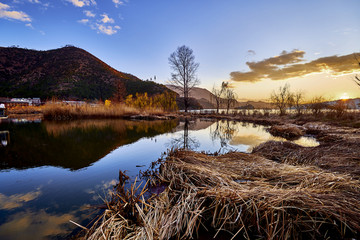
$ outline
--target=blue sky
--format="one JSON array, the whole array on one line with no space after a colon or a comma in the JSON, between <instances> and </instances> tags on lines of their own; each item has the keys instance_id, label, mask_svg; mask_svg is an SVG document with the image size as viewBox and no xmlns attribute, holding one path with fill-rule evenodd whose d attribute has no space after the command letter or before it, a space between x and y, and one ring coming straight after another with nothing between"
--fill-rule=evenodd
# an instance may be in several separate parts
<instances>
[{"instance_id":1,"label":"blue sky","mask_svg":"<svg viewBox=\"0 0 360 240\"><path fill-rule=\"evenodd\" d=\"M116 69L133 74L142 79L147 79L156 75L158 82L165 83L170 77L170 69L168 63L168 57L177 47L185 44L193 49L196 59L200 64L198 75L202 85L210 90L214 84L218 86L223 81L231 81L240 99L267 99L272 90L288 82L294 90L300 89L305 91L308 96L322 95L328 98L336 98L345 93L352 97L360 97L360 89L352 82L354 67L337 67L343 59L349 60L354 52L360 52L360 0L269 1L213 0L172 0L149 1L145 0L62 0L55 1L41 0L0 0L0 45L5 47L15 45L32 49L43 50L55 49L68 44L83 48ZM336 56L337 65L329 66L334 60L321 61L320 65L325 67L314 69L311 64L302 66L313 71L302 74L292 72L283 78L271 78L269 74L259 74L275 67L282 71L293 64L314 62L318 65L317 59ZM276 58L289 60L282 65L266 65ZM247 79L242 76L254 75L257 79ZM254 63L253 70L247 62Z\"/></svg>"}]
</instances>

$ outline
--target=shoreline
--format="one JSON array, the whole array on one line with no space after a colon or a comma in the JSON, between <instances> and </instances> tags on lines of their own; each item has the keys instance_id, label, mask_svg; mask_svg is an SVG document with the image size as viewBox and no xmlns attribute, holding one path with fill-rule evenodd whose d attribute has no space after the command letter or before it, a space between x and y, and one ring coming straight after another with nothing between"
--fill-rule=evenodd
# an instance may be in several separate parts
<instances>
[{"instance_id":1,"label":"shoreline","mask_svg":"<svg viewBox=\"0 0 360 240\"><path fill-rule=\"evenodd\" d=\"M240 237L250 239L255 237L276 238L354 238L360 237L360 158L360 129L331 125L318 122L311 122L297 126L306 128L303 132L312 132L320 143L318 147L301 147L292 143L266 142L257 147L250 153L231 153L215 155L183 150L170 151L164 158L158 161L159 167L142 174L149 182L149 187L137 192L132 190L127 193L120 182L107 209L90 230L86 231L84 239L96 239L101 236L106 236L106 240L116 235L123 239L140 239L197 238L199 231L205 232L221 239L236 239ZM142 199L142 193L150 188L163 185L167 186L163 192L146 200ZM268 124L289 124L292 120L282 122L272 119ZM130 205L133 214L129 217L126 210ZM135 182L132 189L139 187Z\"/></svg>"}]
</instances>

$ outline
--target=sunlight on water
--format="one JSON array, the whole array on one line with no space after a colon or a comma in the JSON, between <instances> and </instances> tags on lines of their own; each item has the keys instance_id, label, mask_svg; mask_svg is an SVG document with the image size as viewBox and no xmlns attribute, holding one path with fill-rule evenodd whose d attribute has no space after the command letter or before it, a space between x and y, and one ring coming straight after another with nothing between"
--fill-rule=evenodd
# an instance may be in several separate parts
<instances>
[{"instance_id":1,"label":"sunlight on water","mask_svg":"<svg viewBox=\"0 0 360 240\"><path fill-rule=\"evenodd\" d=\"M130 177L135 178L140 170L146 170L151 162L155 161L170 148L184 148L200 151L225 153L229 151L249 152L254 147L268 140L285 141L285 139L271 136L264 126L241 122L202 120L180 122L176 120L166 121L86 120L88 121L0 124L1 140L7 143L0 146L0 239L26 239L28 235L35 239L43 239L66 238L78 228L68 221L73 220L83 225L87 224L96 211L88 206L101 205L106 195L117 182L119 170L125 171ZM316 140L310 137L304 137L294 142L304 146L317 146Z\"/></svg>"}]
</instances>

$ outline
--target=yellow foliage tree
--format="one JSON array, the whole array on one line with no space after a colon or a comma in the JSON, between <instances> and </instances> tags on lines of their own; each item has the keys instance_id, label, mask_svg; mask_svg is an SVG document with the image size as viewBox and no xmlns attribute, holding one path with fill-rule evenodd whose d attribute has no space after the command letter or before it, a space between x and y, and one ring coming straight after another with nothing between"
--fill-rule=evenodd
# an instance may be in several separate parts
<instances>
[{"instance_id":1,"label":"yellow foliage tree","mask_svg":"<svg viewBox=\"0 0 360 240\"><path fill-rule=\"evenodd\" d=\"M128 95L125 100L125 104L129 106L144 110L147 109L161 109L164 111L174 111L178 110L178 108L176 102L176 94L167 91L163 93L155 95L154 97L149 97L147 93L142 94L136 93L135 97L132 96L134 95Z\"/></svg>"},{"instance_id":2,"label":"yellow foliage tree","mask_svg":"<svg viewBox=\"0 0 360 240\"><path fill-rule=\"evenodd\" d=\"M111 100L105 100L105 107L110 107L111 105Z\"/></svg>"}]
</instances>

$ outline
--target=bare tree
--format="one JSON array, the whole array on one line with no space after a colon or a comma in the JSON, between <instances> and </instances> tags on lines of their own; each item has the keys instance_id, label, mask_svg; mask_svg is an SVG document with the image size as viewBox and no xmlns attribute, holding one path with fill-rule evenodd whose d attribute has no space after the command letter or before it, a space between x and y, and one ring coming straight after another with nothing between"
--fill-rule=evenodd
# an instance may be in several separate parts
<instances>
[{"instance_id":1,"label":"bare tree","mask_svg":"<svg viewBox=\"0 0 360 240\"><path fill-rule=\"evenodd\" d=\"M286 113L286 108L291 107L293 102L293 95L290 91L290 86L289 84L285 84L284 86L279 88L278 91L273 91L270 97L272 103L279 109L280 113L280 115L285 115Z\"/></svg>"},{"instance_id":2,"label":"bare tree","mask_svg":"<svg viewBox=\"0 0 360 240\"><path fill-rule=\"evenodd\" d=\"M222 104L223 100L222 98L226 87L226 83L224 82L223 81L220 89L219 89L215 87L215 85L213 86L212 93L214 95L209 96L211 97L211 100L215 100L216 107L217 111L217 115L219 113L219 109L221 104Z\"/></svg>"},{"instance_id":3,"label":"bare tree","mask_svg":"<svg viewBox=\"0 0 360 240\"><path fill-rule=\"evenodd\" d=\"M223 92L223 88L218 89L213 86L211 98L211 100L214 100L216 105L217 115L219 112L219 110L222 98L221 100L221 97Z\"/></svg>"},{"instance_id":4,"label":"bare tree","mask_svg":"<svg viewBox=\"0 0 360 240\"><path fill-rule=\"evenodd\" d=\"M297 111L297 114L300 115L301 115L303 107L304 99L304 92L299 90L300 91L295 92L293 95L293 105Z\"/></svg>"},{"instance_id":5,"label":"bare tree","mask_svg":"<svg viewBox=\"0 0 360 240\"><path fill-rule=\"evenodd\" d=\"M354 80L357 85L360 86L360 77L357 75L356 75ZM355 54L354 56L360 67L360 61Z\"/></svg>"},{"instance_id":6,"label":"bare tree","mask_svg":"<svg viewBox=\"0 0 360 240\"><path fill-rule=\"evenodd\" d=\"M196 75L197 70L200 64L195 62L195 57L193 53L193 50L188 47L184 45L177 48L177 50L171 54L168 60L170 66L173 71L171 75L171 79L170 81L174 86L182 91L184 96L184 101L185 111L186 113L189 106L189 93L193 87L199 84L200 82Z\"/></svg>"},{"instance_id":7,"label":"bare tree","mask_svg":"<svg viewBox=\"0 0 360 240\"><path fill-rule=\"evenodd\" d=\"M312 110L313 114L317 115L322 112L320 111L324 109L328 106L327 105L325 102L326 101L324 97L322 96L315 96L310 100L310 104L307 106Z\"/></svg>"},{"instance_id":8,"label":"bare tree","mask_svg":"<svg viewBox=\"0 0 360 240\"><path fill-rule=\"evenodd\" d=\"M224 87L225 91L224 89L224 96L226 104L227 114L228 114L230 107L232 107L236 102L236 95L233 89L229 88L228 83L226 83Z\"/></svg>"}]
</instances>

